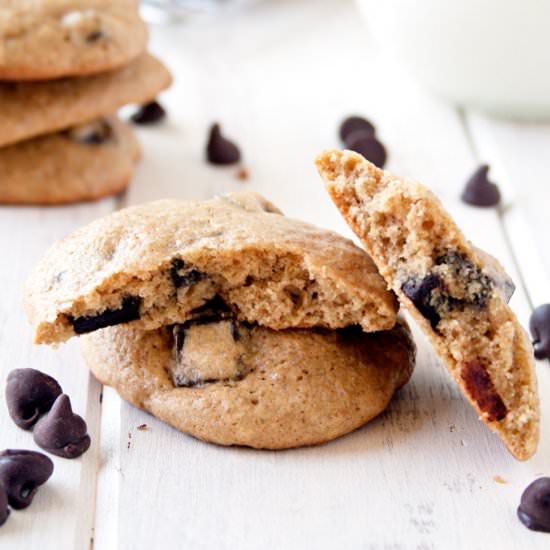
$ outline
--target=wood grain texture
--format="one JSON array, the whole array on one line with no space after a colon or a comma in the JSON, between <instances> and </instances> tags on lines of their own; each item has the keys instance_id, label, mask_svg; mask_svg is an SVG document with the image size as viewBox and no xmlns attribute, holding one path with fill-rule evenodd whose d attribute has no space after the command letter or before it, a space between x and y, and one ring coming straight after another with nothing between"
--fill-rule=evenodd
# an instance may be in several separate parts
<instances>
[{"instance_id":1,"label":"wood grain texture","mask_svg":"<svg viewBox=\"0 0 550 550\"><path fill-rule=\"evenodd\" d=\"M101 404L98 385L90 383L74 342L57 350L33 348L21 308L20 281L49 242L113 206L108 201L95 206L52 210L1 209L0 241L13 262L0 270L0 366L3 378L13 364L38 367L57 375L95 432L93 450L74 463L57 458L55 477L39 494L30 510L13 515L0 534L0 547L39 550L85 548L93 535L95 549L281 549L452 550L548 548L548 535L529 532L516 520L515 511L522 489L539 474L550 475L550 401L550 370L546 364L537 365L544 408L541 451L527 463L514 462L497 438L479 422L420 333L414 330L419 348L417 372L383 415L362 429L322 447L276 452L214 447L185 436L123 402L112 390L104 389ZM463 114L425 94L408 77L375 55L352 3L338 0L283 0L253 4L244 12L227 13L223 18L198 18L181 27L152 29L152 48L175 72L175 86L161 98L170 116L163 126L140 129L145 159L123 204L134 204L158 198L206 198L218 193L249 189L263 193L290 215L352 235L325 193L312 161L317 153L327 147L338 146L337 127L343 117L356 111L372 119L389 151L389 170L419 179L434 189L474 243L498 257L517 281L523 280L511 304L526 325L532 301L550 301L546 272L550 259L539 229L545 218L537 193L549 179L545 168L535 169L545 145L550 147L550 130L501 125L477 115ZM499 212L468 207L458 200L464 182L481 158L493 163L508 205L522 205ZM213 168L202 159L209 124L216 120L241 145L250 179L239 181L236 167ZM6 415L0 415L0 444L33 448L31 436L13 427ZM524 135L538 146L531 148L529 184L524 181L521 160L514 160ZM94 515L92 489L96 481L95 532L90 531Z\"/></svg>"}]
</instances>

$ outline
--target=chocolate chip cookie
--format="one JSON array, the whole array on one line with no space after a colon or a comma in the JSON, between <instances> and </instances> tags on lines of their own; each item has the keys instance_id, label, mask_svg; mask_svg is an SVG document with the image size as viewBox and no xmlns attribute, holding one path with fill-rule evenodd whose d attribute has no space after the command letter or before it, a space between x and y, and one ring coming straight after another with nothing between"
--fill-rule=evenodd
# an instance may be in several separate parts
<instances>
[{"instance_id":1,"label":"chocolate chip cookie","mask_svg":"<svg viewBox=\"0 0 550 550\"><path fill-rule=\"evenodd\" d=\"M62 204L95 199L120 192L126 188L131 178L140 155L140 147L132 129L114 116L104 118L56 133L42 136L0 149L0 203L9 204L40 204L45 205Z\"/></svg>"},{"instance_id":2,"label":"chocolate chip cookie","mask_svg":"<svg viewBox=\"0 0 550 550\"><path fill-rule=\"evenodd\" d=\"M163 200L122 210L94 222L54 245L35 269L27 284L26 305L37 343L57 343L74 336L121 323L131 323L133 327L150 330L204 316L205 312L228 310L240 322L256 323L274 329L322 327L336 329L358 324L366 331L390 330L396 322L397 303L369 256L350 241L336 234L284 216L268 201L253 193L236 193L202 202Z\"/></svg>"},{"instance_id":3,"label":"chocolate chip cookie","mask_svg":"<svg viewBox=\"0 0 550 550\"><path fill-rule=\"evenodd\" d=\"M362 241L390 287L428 335L453 376L483 421L500 436L512 454L522 461L535 453L539 436L539 406L533 363L533 350L526 334L507 304L513 285L496 262L470 244L434 195L421 184L400 178L379 169L359 155L350 151L327 151L318 158L317 165L332 198L351 227Z\"/></svg>"},{"instance_id":4,"label":"chocolate chip cookie","mask_svg":"<svg viewBox=\"0 0 550 550\"><path fill-rule=\"evenodd\" d=\"M130 62L145 50L147 39L147 29L139 14L137 0L3 0L0 6L0 80L36 80L97 73L114 69Z\"/></svg>"},{"instance_id":5,"label":"chocolate chip cookie","mask_svg":"<svg viewBox=\"0 0 550 550\"><path fill-rule=\"evenodd\" d=\"M0 82L0 147L34 137L42 134L51 133L84 123L114 112L124 105L131 103L144 103L153 99L171 83L171 75L162 63L149 54L144 54L128 65L115 71L88 77L78 77L40 82Z\"/></svg>"},{"instance_id":6,"label":"chocolate chip cookie","mask_svg":"<svg viewBox=\"0 0 550 550\"><path fill-rule=\"evenodd\" d=\"M314 329L292 329L276 331L255 324L241 323L233 316L222 318L207 315L194 321L150 331L145 331L124 327L110 327L81 338L83 354L90 369L101 382L115 388L122 398L182 431L201 439L223 445L244 445L258 448L279 449L324 443L359 427L383 411L396 390L407 382L414 366L415 348L407 327L401 321L390 331L366 334L358 326L340 330Z\"/></svg>"}]
</instances>

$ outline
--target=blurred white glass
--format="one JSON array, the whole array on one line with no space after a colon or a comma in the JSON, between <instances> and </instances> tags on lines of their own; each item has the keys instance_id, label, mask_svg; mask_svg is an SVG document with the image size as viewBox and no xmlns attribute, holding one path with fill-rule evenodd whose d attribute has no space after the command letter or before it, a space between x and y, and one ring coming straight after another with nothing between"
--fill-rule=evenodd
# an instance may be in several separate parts
<instances>
[{"instance_id":1,"label":"blurred white glass","mask_svg":"<svg viewBox=\"0 0 550 550\"><path fill-rule=\"evenodd\" d=\"M417 77L420 82L435 93L460 105L473 106L489 112L514 118L533 119L550 119L550 0L357 0L370 32L381 51L387 53Z\"/></svg>"},{"instance_id":2,"label":"blurred white glass","mask_svg":"<svg viewBox=\"0 0 550 550\"><path fill-rule=\"evenodd\" d=\"M182 21L191 15L202 13L211 13L223 8L245 3L247 0L141 0L141 10L144 18L151 22L158 23L162 23Z\"/></svg>"}]
</instances>

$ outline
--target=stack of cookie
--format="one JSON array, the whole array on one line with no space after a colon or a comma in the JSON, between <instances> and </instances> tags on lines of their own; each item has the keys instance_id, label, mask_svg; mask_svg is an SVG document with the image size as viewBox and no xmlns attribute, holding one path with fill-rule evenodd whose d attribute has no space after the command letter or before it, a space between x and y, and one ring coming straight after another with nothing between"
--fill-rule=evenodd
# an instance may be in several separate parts
<instances>
[{"instance_id":1,"label":"stack of cookie","mask_svg":"<svg viewBox=\"0 0 550 550\"><path fill-rule=\"evenodd\" d=\"M0 204L59 204L95 199L122 191L128 185L140 154L140 147L132 130L116 117L118 108L130 103L147 103L171 83L170 73L158 60L146 53L147 29L139 15L137 0L39 0L23 2L8 0L0 8Z\"/></svg>"}]
</instances>

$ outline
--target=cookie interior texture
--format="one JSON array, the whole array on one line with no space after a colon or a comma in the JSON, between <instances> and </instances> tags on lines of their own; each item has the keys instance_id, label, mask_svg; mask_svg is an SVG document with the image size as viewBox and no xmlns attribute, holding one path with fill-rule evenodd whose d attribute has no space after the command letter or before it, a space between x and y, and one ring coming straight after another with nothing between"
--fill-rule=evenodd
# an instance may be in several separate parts
<instances>
[{"instance_id":1,"label":"cookie interior texture","mask_svg":"<svg viewBox=\"0 0 550 550\"><path fill-rule=\"evenodd\" d=\"M7 80L31 80L59 78L63 76L91 74L111 70L129 62L145 50L147 39L147 29L139 14L137 0L35 0L31 2L19 0L3 0L0 9L0 78Z\"/></svg>"},{"instance_id":2,"label":"cookie interior texture","mask_svg":"<svg viewBox=\"0 0 550 550\"><path fill-rule=\"evenodd\" d=\"M0 149L0 204L36 204L45 205L70 203L96 199L119 192L127 187L141 153L139 144L132 128L113 115L59 132L39 137Z\"/></svg>"},{"instance_id":3,"label":"cookie interior texture","mask_svg":"<svg viewBox=\"0 0 550 550\"><path fill-rule=\"evenodd\" d=\"M359 323L365 331L385 330L395 326L397 303L368 255L348 240L334 233L285 217L265 199L253 193L237 193L203 202L181 201L160 201L123 210L98 220L54 245L39 264L28 281L26 293L27 312L34 327L36 343L58 343L75 335L122 323L132 323L135 328L153 329L195 318L209 309L229 309L237 320L260 324L274 329L319 327L340 328Z\"/></svg>"},{"instance_id":4,"label":"cookie interior texture","mask_svg":"<svg viewBox=\"0 0 550 550\"><path fill-rule=\"evenodd\" d=\"M182 431L201 439L223 445L244 445L258 448L279 449L324 443L359 427L383 411L396 390L407 382L414 368L415 348L407 326L400 322L391 331L364 333L359 326L341 330L311 329L292 329L276 331L256 325L243 324L233 319L203 319L199 322L147 331L118 326L98 331L81 338L83 355L90 369L101 382L115 388L122 398Z\"/></svg>"},{"instance_id":5,"label":"cookie interior texture","mask_svg":"<svg viewBox=\"0 0 550 550\"><path fill-rule=\"evenodd\" d=\"M359 155L350 151L328 151L318 158L317 165L333 200L351 227L362 241L390 286L428 335L454 377L484 422L499 435L516 458L527 459L536 451L539 435L539 409L531 343L506 302L514 287L494 261L470 245L435 196L422 185L398 177L379 169Z\"/></svg>"}]
</instances>

